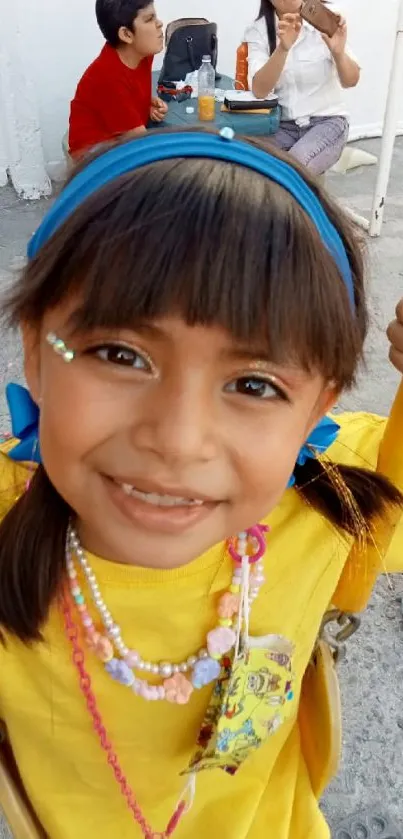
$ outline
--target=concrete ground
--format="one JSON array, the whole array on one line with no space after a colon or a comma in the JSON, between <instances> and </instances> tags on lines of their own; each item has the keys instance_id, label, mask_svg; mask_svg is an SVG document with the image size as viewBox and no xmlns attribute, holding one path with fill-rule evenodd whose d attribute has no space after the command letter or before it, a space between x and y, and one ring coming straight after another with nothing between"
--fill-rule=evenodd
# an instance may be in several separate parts
<instances>
[{"instance_id":1,"label":"concrete ground","mask_svg":"<svg viewBox=\"0 0 403 839\"><path fill-rule=\"evenodd\" d=\"M392 817L403 835L403 618L399 596L403 591L403 577L397 576L388 582L382 579L378 585L364 619L360 633L349 642L347 660L339 667L344 703L344 755L340 773L327 792L323 805L333 828L348 815L360 812L367 807L375 806L379 814ZM385 222L381 239L368 241L368 280L371 299L372 321L367 347L367 367L360 377L357 388L343 400L343 407L388 413L399 378L388 363L385 327L393 315L395 305L403 295L403 137L396 142L390 188L386 205ZM0 290L4 289L24 255L26 243L49 205L47 201L25 203L18 200L10 187L0 190ZM375 167L364 167L344 175L330 174L328 188L361 214L369 215L375 178ZM21 377L21 356L17 337L3 334L0 341L0 384ZM377 154L380 146L379 140L359 142L360 147ZM7 422L4 399L0 396L0 427L5 428ZM0 839L9 836L0 825ZM356 833L356 839L365 839L365 833Z\"/></svg>"}]
</instances>

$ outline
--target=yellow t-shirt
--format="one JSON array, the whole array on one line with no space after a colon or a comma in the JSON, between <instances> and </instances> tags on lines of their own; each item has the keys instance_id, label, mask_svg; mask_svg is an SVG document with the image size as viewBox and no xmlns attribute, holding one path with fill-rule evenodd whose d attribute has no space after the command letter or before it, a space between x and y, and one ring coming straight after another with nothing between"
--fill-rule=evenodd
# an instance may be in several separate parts
<instances>
[{"instance_id":1,"label":"yellow t-shirt","mask_svg":"<svg viewBox=\"0 0 403 839\"><path fill-rule=\"evenodd\" d=\"M177 839L263 839L329 839L329 832L312 791L300 744L297 713L300 684L312 652L323 614L331 601L350 547L350 541L334 531L327 521L308 508L291 489L269 519L271 528L265 562L266 582L251 612L252 635L283 634L295 644L295 694L288 707L289 719L244 763L233 778L218 768L198 775L195 803L176 833ZM0 715L5 719L18 766L29 797L50 839L112 839L141 839L141 830L135 825L93 731L71 660L71 651L64 634L62 618L54 606L44 632L44 643L26 647L11 637L0 651ZM126 643L150 660L182 660L202 646L215 621L217 598L228 586L232 566L221 544L183 568L165 571L123 566L90 557L104 598L121 626ZM212 688L194 692L187 706L147 702L109 678L98 661L89 655L86 662L103 719L126 775L149 822L157 832L164 829L184 786L181 772L189 763ZM352 414L337 418L343 428L330 453L335 461L374 468L385 421L370 415ZM16 495L15 485L24 481L20 468L0 454L0 495L3 511ZM401 528L388 554L388 568L399 569L397 542L402 538Z\"/></svg>"}]
</instances>

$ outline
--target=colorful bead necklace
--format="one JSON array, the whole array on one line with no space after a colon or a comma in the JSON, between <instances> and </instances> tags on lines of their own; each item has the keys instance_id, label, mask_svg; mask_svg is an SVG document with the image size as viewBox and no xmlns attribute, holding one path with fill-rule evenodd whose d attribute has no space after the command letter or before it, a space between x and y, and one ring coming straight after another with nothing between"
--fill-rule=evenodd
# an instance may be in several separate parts
<instances>
[{"instance_id":1,"label":"colorful bead necklace","mask_svg":"<svg viewBox=\"0 0 403 839\"><path fill-rule=\"evenodd\" d=\"M190 687L179 696L177 686L171 691L166 678L159 690L164 692L149 698L165 698L169 701L180 703L187 702L193 688L211 682L211 673L203 680L195 670L197 662L214 662L220 671L221 648L229 643L229 635L223 636L222 631L231 630L235 657L239 648L242 631L247 641L250 608L264 581L263 567L261 560L265 552L265 526L259 525L242 534L232 543L228 542L228 550L235 564L235 569L229 590L220 598L218 610L219 626L207 636L207 651L203 650L194 664L187 663L192 673L192 681L186 679ZM70 599L66 593L61 601L66 635L72 649L72 660L76 670L81 690L96 733L118 785L135 822L140 828L144 839L169 839L173 834L192 805L195 792L195 775L191 776L165 829L161 832L155 832L147 821L125 776L107 732L92 689L91 679L85 667L85 656L80 644L79 633L74 620ZM71 593L89 647L96 652L106 668L114 659L114 648L128 656L131 651L124 645L120 628L114 621L100 594L98 584L74 530L70 525L66 541L66 563ZM73 557L76 556L87 580L94 602L107 634L97 633L80 588ZM151 686L145 682L146 688L138 688L132 670L142 661L140 657L131 668L123 657L115 659L118 663L127 665L130 674L124 669L118 673L114 664L112 675L114 679L133 688L136 694L143 695ZM175 668L182 665L171 665L174 669L171 680L179 677L186 678L184 672L175 672ZM163 665L158 665L158 673L164 677ZM254 569L250 576L251 565Z\"/></svg>"},{"instance_id":2,"label":"colorful bead necklace","mask_svg":"<svg viewBox=\"0 0 403 839\"><path fill-rule=\"evenodd\" d=\"M210 661L215 664L219 672L221 658L228 650L229 640L236 658L243 632L244 642L248 642L249 614L251 605L256 598L264 581L262 558L265 552L265 526L259 525L239 535L237 539L228 543L228 550L235 564L235 568L230 588L220 599L218 608L219 626L207 635L207 650L200 650L196 662L188 658L186 672L192 671L191 681L180 669L181 665L169 665L174 675L166 679L159 688L135 677L132 669L145 670L147 664L159 670L147 671L164 676L166 663L155 665L145 662L136 654L128 660L134 664L130 667L126 660L131 652L123 642L120 628L114 621L101 595L95 577L73 528L69 526L66 541L66 562L71 596L75 604L89 648L95 651L107 670L114 679L133 688L135 693L149 699L163 698L181 704L187 702L194 688L211 683ZM66 635L72 649L72 659L77 672L79 683L101 747L105 753L117 783L136 823L140 828L144 839L169 839L173 834L192 805L195 791L195 775L191 776L164 831L156 833L148 823L125 776L103 722L92 688L91 679L85 667L85 656L80 644L78 630L75 623L70 600L66 592L63 598L62 605ZM98 633L90 615L80 587L74 561L75 555L85 575L96 608L107 634ZM195 668L198 663L207 665L207 672L203 675ZM178 677L186 680L190 688L181 683L178 691ZM121 658L115 658L114 651L118 652ZM135 682L143 682L144 686L139 687ZM145 695L153 688L153 695ZM108 669L113 661L118 663ZM251 575L250 566L255 566ZM171 684L176 678L175 687ZM159 690L158 697L154 690Z\"/></svg>"},{"instance_id":3,"label":"colorful bead necklace","mask_svg":"<svg viewBox=\"0 0 403 839\"><path fill-rule=\"evenodd\" d=\"M71 595L75 603L84 632L84 636L87 646L102 662L107 673L117 682L132 689L134 693L150 701L166 700L173 703L186 704L195 689L199 689L213 682L220 676L222 655L228 655L234 648L237 655L242 631L248 631L250 609L264 581L262 558L265 550L264 526L257 526L240 535L228 547L235 566L229 590L221 596L218 606L218 625L207 634L206 646L180 663L164 662L155 663L144 660L137 651L129 649L122 637L122 630L114 620L102 596L94 573L74 529L70 525L66 542L66 563ZM104 631L99 631L94 624L79 582L75 557L85 577L95 607ZM137 677L134 671L161 677L162 683L158 685L150 684L146 679ZM254 570L249 574L251 565Z\"/></svg>"}]
</instances>

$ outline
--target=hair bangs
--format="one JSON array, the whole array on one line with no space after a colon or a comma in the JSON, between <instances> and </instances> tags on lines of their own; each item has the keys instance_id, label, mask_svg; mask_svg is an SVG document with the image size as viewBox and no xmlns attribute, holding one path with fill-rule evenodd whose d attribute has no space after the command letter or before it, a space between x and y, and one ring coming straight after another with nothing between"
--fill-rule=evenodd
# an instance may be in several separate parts
<instances>
[{"instance_id":1,"label":"hair bangs","mask_svg":"<svg viewBox=\"0 0 403 839\"><path fill-rule=\"evenodd\" d=\"M60 305L70 297L77 299L73 320L75 329L88 332L97 328L134 328L139 324L171 314L180 316L190 325L221 326L247 344L263 346L274 362L291 362L308 369L319 369L326 379L334 379L342 388L351 384L363 340L350 308L347 292L335 262L325 248L313 223L290 195L281 186L245 168L213 160L178 159L160 162L123 176L88 199L62 227L27 269L23 287L34 287L36 276L42 276L36 294L30 294L30 306L19 307L19 319L40 320L46 309ZM48 263L46 282L43 281L44 263Z\"/></svg>"}]
</instances>

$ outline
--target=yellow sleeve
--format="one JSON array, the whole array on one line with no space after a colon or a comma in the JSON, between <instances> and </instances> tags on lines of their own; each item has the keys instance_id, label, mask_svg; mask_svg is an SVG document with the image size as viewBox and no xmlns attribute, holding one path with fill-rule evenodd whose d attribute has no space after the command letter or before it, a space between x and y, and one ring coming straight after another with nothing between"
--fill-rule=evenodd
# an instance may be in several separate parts
<instances>
[{"instance_id":1,"label":"yellow sleeve","mask_svg":"<svg viewBox=\"0 0 403 839\"><path fill-rule=\"evenodd\" d=\"M385 557L385 570L389 573L403 573L403 513L397 526L397 527L388 551Z\"/></svg>"}]
</instances>

